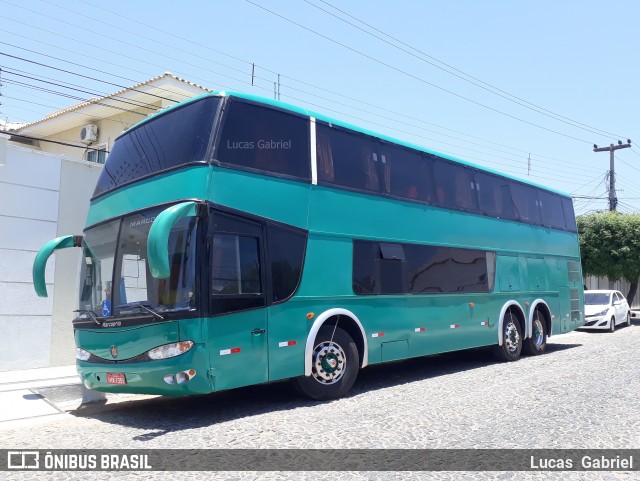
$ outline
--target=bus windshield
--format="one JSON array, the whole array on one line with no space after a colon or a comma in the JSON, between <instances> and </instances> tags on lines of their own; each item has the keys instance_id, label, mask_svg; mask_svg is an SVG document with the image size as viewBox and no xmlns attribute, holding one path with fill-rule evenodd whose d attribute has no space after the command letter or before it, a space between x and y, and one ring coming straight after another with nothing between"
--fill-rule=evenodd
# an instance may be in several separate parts
<instances>
[{"instance_id":1,"label":"bus windshield","mask_svg":"<svg viewBox=\"0 0 640 481\"><path fill-rule=\"evenodd\" d=\"M152 209L88 229L85 233L85 260L81 274L80 309L101 317L122 316L153 312L160 318L162 312L195 310L196 295L195 290L196 218L181 219L174 227L169 238L170 277L166 279L152 278L147 261L147 241L150 228L160 209Z\"/></svg>"}]
</instances>

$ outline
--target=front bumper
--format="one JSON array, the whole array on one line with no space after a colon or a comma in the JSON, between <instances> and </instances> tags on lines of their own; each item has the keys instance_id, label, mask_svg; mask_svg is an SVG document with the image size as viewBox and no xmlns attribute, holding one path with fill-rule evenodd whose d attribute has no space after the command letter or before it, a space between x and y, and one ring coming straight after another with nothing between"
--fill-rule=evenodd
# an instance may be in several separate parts
<instances>
[{"instance_id":1,"label":"front bumper","mask_svg":"<svg viewBox=\"0 0 640 481\"><path fill-rule=\"evenodd\" d=\"M607 315L603 316L585 317L585 324L578 329L589 329L589 330L593 329L606 330L610 329L611 318Z\"/></svg>"},{"instance_id":2,"label":"front bumper","mask_svg":"<svg viewBox=\"0 0 640 481\"><path fill-rule=\"evenodd\" d=\"M213 389L208 376L209 364L207 352L202 344L196 344L192 349L181 355L166 359L135 363L98 363L77 361L76 365L78 373L87 388L103 392L170 395L181 395L210 393ZM190 380L181 384L176 383L170 384L165 381L165 376L175 376L178 372L194 370L195 374ZM127 384L108 384L107 379L107 373L114 374L124 374Z\"/></svg>"}]
</instances>

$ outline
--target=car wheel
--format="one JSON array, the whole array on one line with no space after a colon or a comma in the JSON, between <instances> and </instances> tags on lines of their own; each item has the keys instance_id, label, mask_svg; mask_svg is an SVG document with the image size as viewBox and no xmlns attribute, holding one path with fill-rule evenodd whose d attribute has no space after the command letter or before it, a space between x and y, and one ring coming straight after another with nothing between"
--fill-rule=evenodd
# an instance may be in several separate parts
<instances>
[{"instance_id":1,"label":"car wheel","mask_svg":"<svg viewBox=\"0 0 640 481\"><path fill-rule=\"evenodd\" d=\"M315 346L311 355L312 371L311 376L302 376L294 379L295 386L299 392L315 400L327 400L339 398L347 393L353 385L357 377L359 366L359 357L357 348L351 336L340 328L331 325L320 328L316 337Z\"/></svg>"},{"instance_id":2,"label":"car wheel","mask_svg":"<svg viewBox=\"0 0 640 481\"><path fill-rule=\"evenodd\" d=\"M536 309L534 313L532 329L532 337L526 339L523 345L523 349L526 354L533 355L538 355L544 353L546 347L547 335L545 322L540 311Z\"/></svg>"},{"instance_id":3,"label":"car wheel","mask_svg":"<svg viewBox=\"0 0 640 481\"><path fill-rule=\"evenodd\" d=\"M631 320L630 313L628 312L626 317L626 321L625 325L628 327L632 326L631 325Z\"/></svg>"},{"instance_id":4,"label":"car wheel","mask_svg":"<svg viewBox=\"0 0 640 481\"><path fill-rule=\"evenodd\" d=\"M609 332L611 333L615 332L615 317L612 316L610 320Z\"/></svg>"},{"instance_id":5,"label":"car wheel","mask_svg":"<svg viewBox=\"0 0 640 481\"><path fill-rule=\"evenodd\" d=\"M523 342L520 324L517 318L510 309L504 319L502 331L502 345L494 346L494 353L500 360L510 362L518 360L522 350Z\"/></svg>"}]
</instances>

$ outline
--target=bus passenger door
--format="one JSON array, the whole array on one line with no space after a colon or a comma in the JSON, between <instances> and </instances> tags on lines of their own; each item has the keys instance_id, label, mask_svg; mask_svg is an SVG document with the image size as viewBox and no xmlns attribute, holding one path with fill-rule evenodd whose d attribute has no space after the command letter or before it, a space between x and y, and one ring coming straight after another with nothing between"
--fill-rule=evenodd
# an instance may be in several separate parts
<instances>
[{"instance_id":1,"label":"bus passenger door","mask_svg":"<svg viewBox=\"0 0 640 481\"><path fill-rule=\"evenodd\" d=\"M214 210L210 219L209 235L207 241L209 260L209 272L208 285L211 317L207 319L207 330L206 335L211 365L210 374L216 391L266 382L268 378L268 349L265 268L262 225L237 216Z\"/></svg>"}]
</instances>

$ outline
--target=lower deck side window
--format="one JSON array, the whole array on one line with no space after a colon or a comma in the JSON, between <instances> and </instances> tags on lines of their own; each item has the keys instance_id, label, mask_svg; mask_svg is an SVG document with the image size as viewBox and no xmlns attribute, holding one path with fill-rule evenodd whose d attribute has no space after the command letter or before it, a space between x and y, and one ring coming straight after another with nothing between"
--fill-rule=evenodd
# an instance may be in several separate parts
<instances>
[{"instance_id":1,"label":"lower deck side window","mask_svg":"<svg viewBox=\"0 0 640 481\"><path fill-rule=\"evenodd\" d=\"M488 292L493 289L495 273L495 253L481 250L414 244L393 244L354 240L353 257L353 289L356 294L364 295L371 294L395 294L406 293L415 294ZM388 252L393 251L403 255L388 256Z\"/></svg>"}]
</instances>

